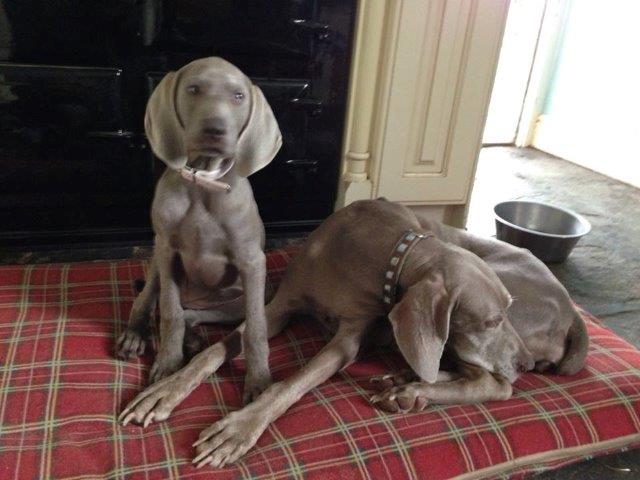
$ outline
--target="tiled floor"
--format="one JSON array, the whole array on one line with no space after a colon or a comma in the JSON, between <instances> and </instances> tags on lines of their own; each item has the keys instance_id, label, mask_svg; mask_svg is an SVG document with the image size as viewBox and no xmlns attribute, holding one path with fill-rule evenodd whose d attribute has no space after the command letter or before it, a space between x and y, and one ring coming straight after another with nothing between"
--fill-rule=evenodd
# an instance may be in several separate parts
<instances>
[{"instance_id":1,"label":"tiled floor","mask_svg":"<svg viewBox=\"0 0 640 480\"><path fill-rule=\"evenodd\" d=\"M565 263L549 266L554 273L569 291L575 301L600 318L611 328L640 349L640 190L534 149L519 149L511 147L489 147L482 150L471 202L467 227L474 233L494 235L493 205L501 201L515 199L532 199L567 207L585 216L592 223L592 231L580 241ZM536 477L550 480L640 479L640 449L577 464ZM627 473L619 468L632 470Z\"/></svg>"}]
</instances>

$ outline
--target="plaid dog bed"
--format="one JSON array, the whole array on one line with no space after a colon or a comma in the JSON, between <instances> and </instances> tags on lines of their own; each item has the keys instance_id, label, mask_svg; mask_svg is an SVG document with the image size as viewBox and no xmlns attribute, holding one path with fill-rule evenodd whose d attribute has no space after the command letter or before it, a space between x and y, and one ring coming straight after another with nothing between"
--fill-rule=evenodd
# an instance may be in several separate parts
<instances>
[{"instance_id":1,"label":"plaid dog bed","mask_svg":"<svg viewBox=\"0 0 640 480\"><path fill-rule=\"evenodd\" d=\"M126 362L113 359L113 341L124 328L134 295L133 281L144 276L145 262L122 261L0 267L0 479L21 479L300 478L336 479L383 478L481 478L511 475L517 477L574 462L584 458L640 445L640 352L586 315L592 345L586 368L573 378L525 374L514 386L513 399L468 406L431 406L423 413L390 415L369 406L369 377L405 368L402 358L384 349L369 354L309 393L267 430L252 450L236 464L220 470L192 468L192 443L203 428L240 406L244 371L241 359L228 363L177 407L168 421L143 429L137 426L120 427L115 421L120 410L145 386L152 355ZM326 340L313 322L298 320L270 342L272 371L276 380L287 377L321 349ZM269 281L277 285L292 251L282 250L268 254ZM209 325L210 341L218 340L226 330Z\"/></svg>"}]
</instances>

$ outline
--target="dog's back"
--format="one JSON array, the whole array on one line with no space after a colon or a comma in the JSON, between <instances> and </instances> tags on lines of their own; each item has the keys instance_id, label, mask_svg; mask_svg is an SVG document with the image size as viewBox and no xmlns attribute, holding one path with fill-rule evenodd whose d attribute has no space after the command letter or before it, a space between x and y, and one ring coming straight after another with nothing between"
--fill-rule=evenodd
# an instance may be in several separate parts
<instances>
[{"instance_id":1,"label":"dog's back","mask_svg":"<svg viewBox=\"0 0 640 480\"><path fill-rule=\"evenodd\" d=\"M332 214L311 234L300 252L289 265L286 277L295 278L297 283L302 284L307 303L318 316L378 316L384 313L382 303L382 281L392 249L402 234L409 229L421 229L417 219L409 209L397 204L369 200L356 202ZM288 288L303 289L293 285Z\"/></svg>"}]
</instances>

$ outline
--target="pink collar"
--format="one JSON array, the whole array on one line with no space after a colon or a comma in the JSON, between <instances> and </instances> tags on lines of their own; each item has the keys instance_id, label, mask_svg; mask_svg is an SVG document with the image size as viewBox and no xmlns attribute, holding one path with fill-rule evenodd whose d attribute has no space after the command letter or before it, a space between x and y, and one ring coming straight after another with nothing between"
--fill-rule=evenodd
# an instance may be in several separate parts
<instances>
[{"instance_id":1,"label":"pink collar","mask_svg":"<svg viewBox=\"0 0 640 480\"><path fill-rule=\"evenodd\" d=\"M218 190L229 191L231 190L231 185L225 182L218 181L225 175L226 175L233 166L235 162L231 161L226 168L219 168L213 171L209 171L201 169L196 169L186 165L179 170L181 177L197 185L212 191Z\"/></svg>"}]
</instances>

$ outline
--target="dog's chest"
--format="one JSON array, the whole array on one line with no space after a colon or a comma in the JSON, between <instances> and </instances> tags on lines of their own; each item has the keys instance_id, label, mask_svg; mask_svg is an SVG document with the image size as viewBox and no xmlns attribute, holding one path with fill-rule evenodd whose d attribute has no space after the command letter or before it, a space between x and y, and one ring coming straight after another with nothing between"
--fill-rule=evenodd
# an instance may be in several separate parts
<instances>
[{"instance_id":1,"label":"dog's chest","mask_svg":"<svg viewBox=\"0 0 640 480\"><path fill-rule=\"evenodd\" d=\"M237 276L237 269L232 265L233 261L228 247L229 243L228 235L216 216L210 212L201 202L192 202L180 211L174 212L174 216L163 223L157 232L171 249L178 253L182 268L189 283L211 287L221 287L236 280L228 277Z\"/></svg>"},{"instance_id":2,"label":"dog's chest","mask_svg":"<svg viewBox=\"0 0 640 480\"><path fill-rule=\"evenodd\" d=\"M172 233L176 244L174 248L184 251L199 251L214 252L218 253L223 251L228 243L227 234L216 215L211 213L200 203L194 203L185 213L183 217L176 226Z\"/></svg>"},{"instance_id":3,"label":"dog's chest","mask_svg":"<svg viewBox=\"0 0 640 480\"><path fill-rule=\"evenodd\" d=\"M211 256L220 257L230 260L229 245L229 241L227 233L216 217L209 212L201 205L194 205L185 215L174 234L175 245L173 245L180 253L183 258L188 257L205 261Z\"/></svg>"},{"instance_id":4,"label":"dog's chest","mask_svg":"<svg viewBox=\"0 0 640 480\"><path fill-rule=\"evenodd\" d=\"M246 243L247 239L259 242L261 237L254 231L261 225L248 182L238 182L229 194L213 195L197 187L184 184L180 178L175 178L174 172L167 172L161 179L153 202L152 215L157 247L176 252L189 285L198 285L210 288L222 288L236 282L239 272L235 265L237 260L235 256L240 253L234 246Z\"/></svg>"}]
</instances>

